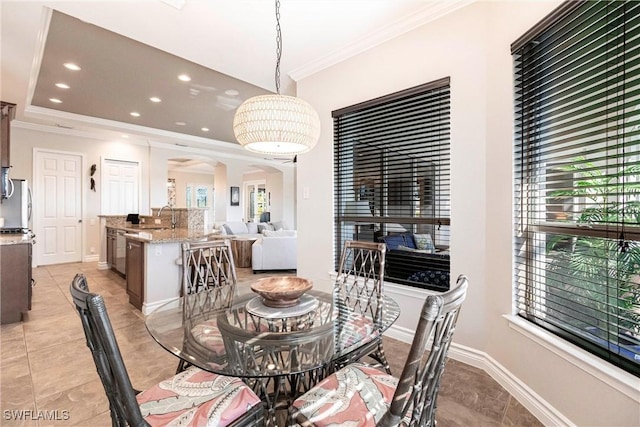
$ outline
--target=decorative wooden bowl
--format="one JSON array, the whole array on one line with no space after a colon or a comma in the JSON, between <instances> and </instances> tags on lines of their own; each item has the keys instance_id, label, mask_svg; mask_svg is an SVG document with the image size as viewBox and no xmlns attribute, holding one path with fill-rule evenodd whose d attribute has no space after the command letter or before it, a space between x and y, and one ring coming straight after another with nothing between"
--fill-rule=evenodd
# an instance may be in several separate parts
<instances>
[{"instance_id":1,"label":"decorative wooden bowl","mask_svg":"<svg viewBox=\"0 0 640 427\"><path fill-rule=\"evenodd\" d=\"M277 277L269 277L257 280L251 284L252 291L262 296L264 305L277 308L282 308L294 306L298 303L301 296L313 287L312 282L306 279L290 276L281 276Z\"/></svg>"}]
</instances>

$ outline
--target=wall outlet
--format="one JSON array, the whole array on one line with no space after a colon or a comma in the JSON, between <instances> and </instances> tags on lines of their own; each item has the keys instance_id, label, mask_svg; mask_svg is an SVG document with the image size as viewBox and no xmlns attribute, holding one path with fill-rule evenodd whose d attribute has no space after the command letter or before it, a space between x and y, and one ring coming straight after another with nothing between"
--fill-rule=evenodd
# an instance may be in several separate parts
<instances>
[{"instance_id":1,"label":"wall outlet","mask_svg":"<svg viewBox=\"0 0 640 427\"><path fill-rule=\"evenodd\" d=\"M154 245L155 247L155 256L161 256L162 254L162 245Z\"/></svg>"},{"instance_id":2,"label":"wall outlet","mask_svg":"<svg viewBox=\"0 0 640 427\"><path fill-rule=\"evenodd\" d=\"M90 247L90 253L93 254L95 253L95 249L94 247Z\"/></svg>"},{"instance_id":3,"label":"wall outlet","mask_svg":"<svg viewBox=\"0 0 640 427\"><path fill-rule=\"evenodd\" d=\"M154 219L154 223L157 224L161 224L162 220L161 222L161 219Z\"/></svg>"}]
</instances>

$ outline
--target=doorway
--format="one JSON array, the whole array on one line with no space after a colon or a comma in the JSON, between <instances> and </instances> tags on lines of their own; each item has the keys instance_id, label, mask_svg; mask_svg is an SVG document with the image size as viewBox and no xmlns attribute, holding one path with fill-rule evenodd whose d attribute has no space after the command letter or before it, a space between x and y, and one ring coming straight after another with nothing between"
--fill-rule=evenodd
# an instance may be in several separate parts
<instances>
[{"instance_id":1,"label":"doorway","mask_svg":"<svg viewBox=\"0 0 640 427\"><path fill-rule=\"evenodd\" d=\"M83 156L80 154L36 149L34 155L34 225L37 241L35 247L35 265L46 265L62 263L78 262L82 261L82 184L81 180L82 174Z\"/></svg>"},{"instance_id":2,"label":"doorway","mask_svg":"<svg viewBox=\"0 0 640 427\"><path fill-rule=\"evenodd\" d=\"M253 181L245 182L245 218L250 222L260 222L260 217L262 213L266 212L268 203L266 189L266 181Z\"/></svg>"},{"instance_id":3,"label":"doorway","mask_svg":"<svg viewBox=\"0 0 640 427\"><path fill-rule=\"evenodd\" d=\"M131 213L139 213L139 185L140 179L139 164L134 162L110 159L102 159L102 181L103 183L101 205L101 211L103 215L125 215Z\"/></svg>"}]
</instances>

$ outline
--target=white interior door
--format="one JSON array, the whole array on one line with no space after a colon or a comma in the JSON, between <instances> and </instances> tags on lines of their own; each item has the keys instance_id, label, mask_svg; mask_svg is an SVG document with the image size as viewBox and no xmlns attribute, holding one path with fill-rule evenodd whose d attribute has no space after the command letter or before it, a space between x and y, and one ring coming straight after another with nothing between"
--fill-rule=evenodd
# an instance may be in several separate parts
<instances>
[{"instance_id":1,"label":"white interior door","mask_svg":"<svg viewBox=\"0 0 640 427\"><path fill-rule=\"evenodd\" d=\"M103 173L102 178L103 183L101 211L103 215L122 215L132 213L139 213L139 166L137 162L132 162L108 159L104 159L102 166Z\"/></svg>"},{"instance_id":2,"label":"white interior door","mask_svg":"<svg viewBox=\"0 0 640 427\"><path fill-rule=\"evenodd\" d=\"M44 265L61 263L78 262L82 260L82 202L81 179L82 159L81 155L57 152L36 151L35 158L34 213L37 225L36 230L37 242L35 247L38 265Z\"/></svg>"}]
</instances>

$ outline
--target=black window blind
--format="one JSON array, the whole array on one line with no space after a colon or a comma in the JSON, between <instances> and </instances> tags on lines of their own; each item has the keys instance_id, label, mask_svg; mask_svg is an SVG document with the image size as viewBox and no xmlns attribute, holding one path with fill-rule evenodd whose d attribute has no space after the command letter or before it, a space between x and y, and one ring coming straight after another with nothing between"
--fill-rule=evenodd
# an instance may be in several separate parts
<instances>
[{"instance_id":1,"label":"black window blind","mask_svg":"<svg viewBox=\"0 0 640 427\"><path fill-rule=\"evenodd\" d=\"M515 137L515 304L519 315L636 375L640 373L640 1L572 1L564 4L512 46L515 69L516 132Z\"/></svg>"},{"instance_id":2,"label":"black window blind","mask_svg":"<svg viewBox=\"0 0 640 427\"><path fill-rule=\"evenodd\" d=\"M402 248L393 247L394 251L405 250L400 254L387 250L386 280L427 288L438 287L433 280L419 277L419 273L430 268L436 271L449 271L450 189L450 105L449 78L440 80L339 110L333 112L334 124L335 243L336 267L345 241L349 240L378 241L387 236L402 238ZM414 235L421 237L429 236L433 244L431 249L411 248Z\"/></svg>"}]
</instances>

